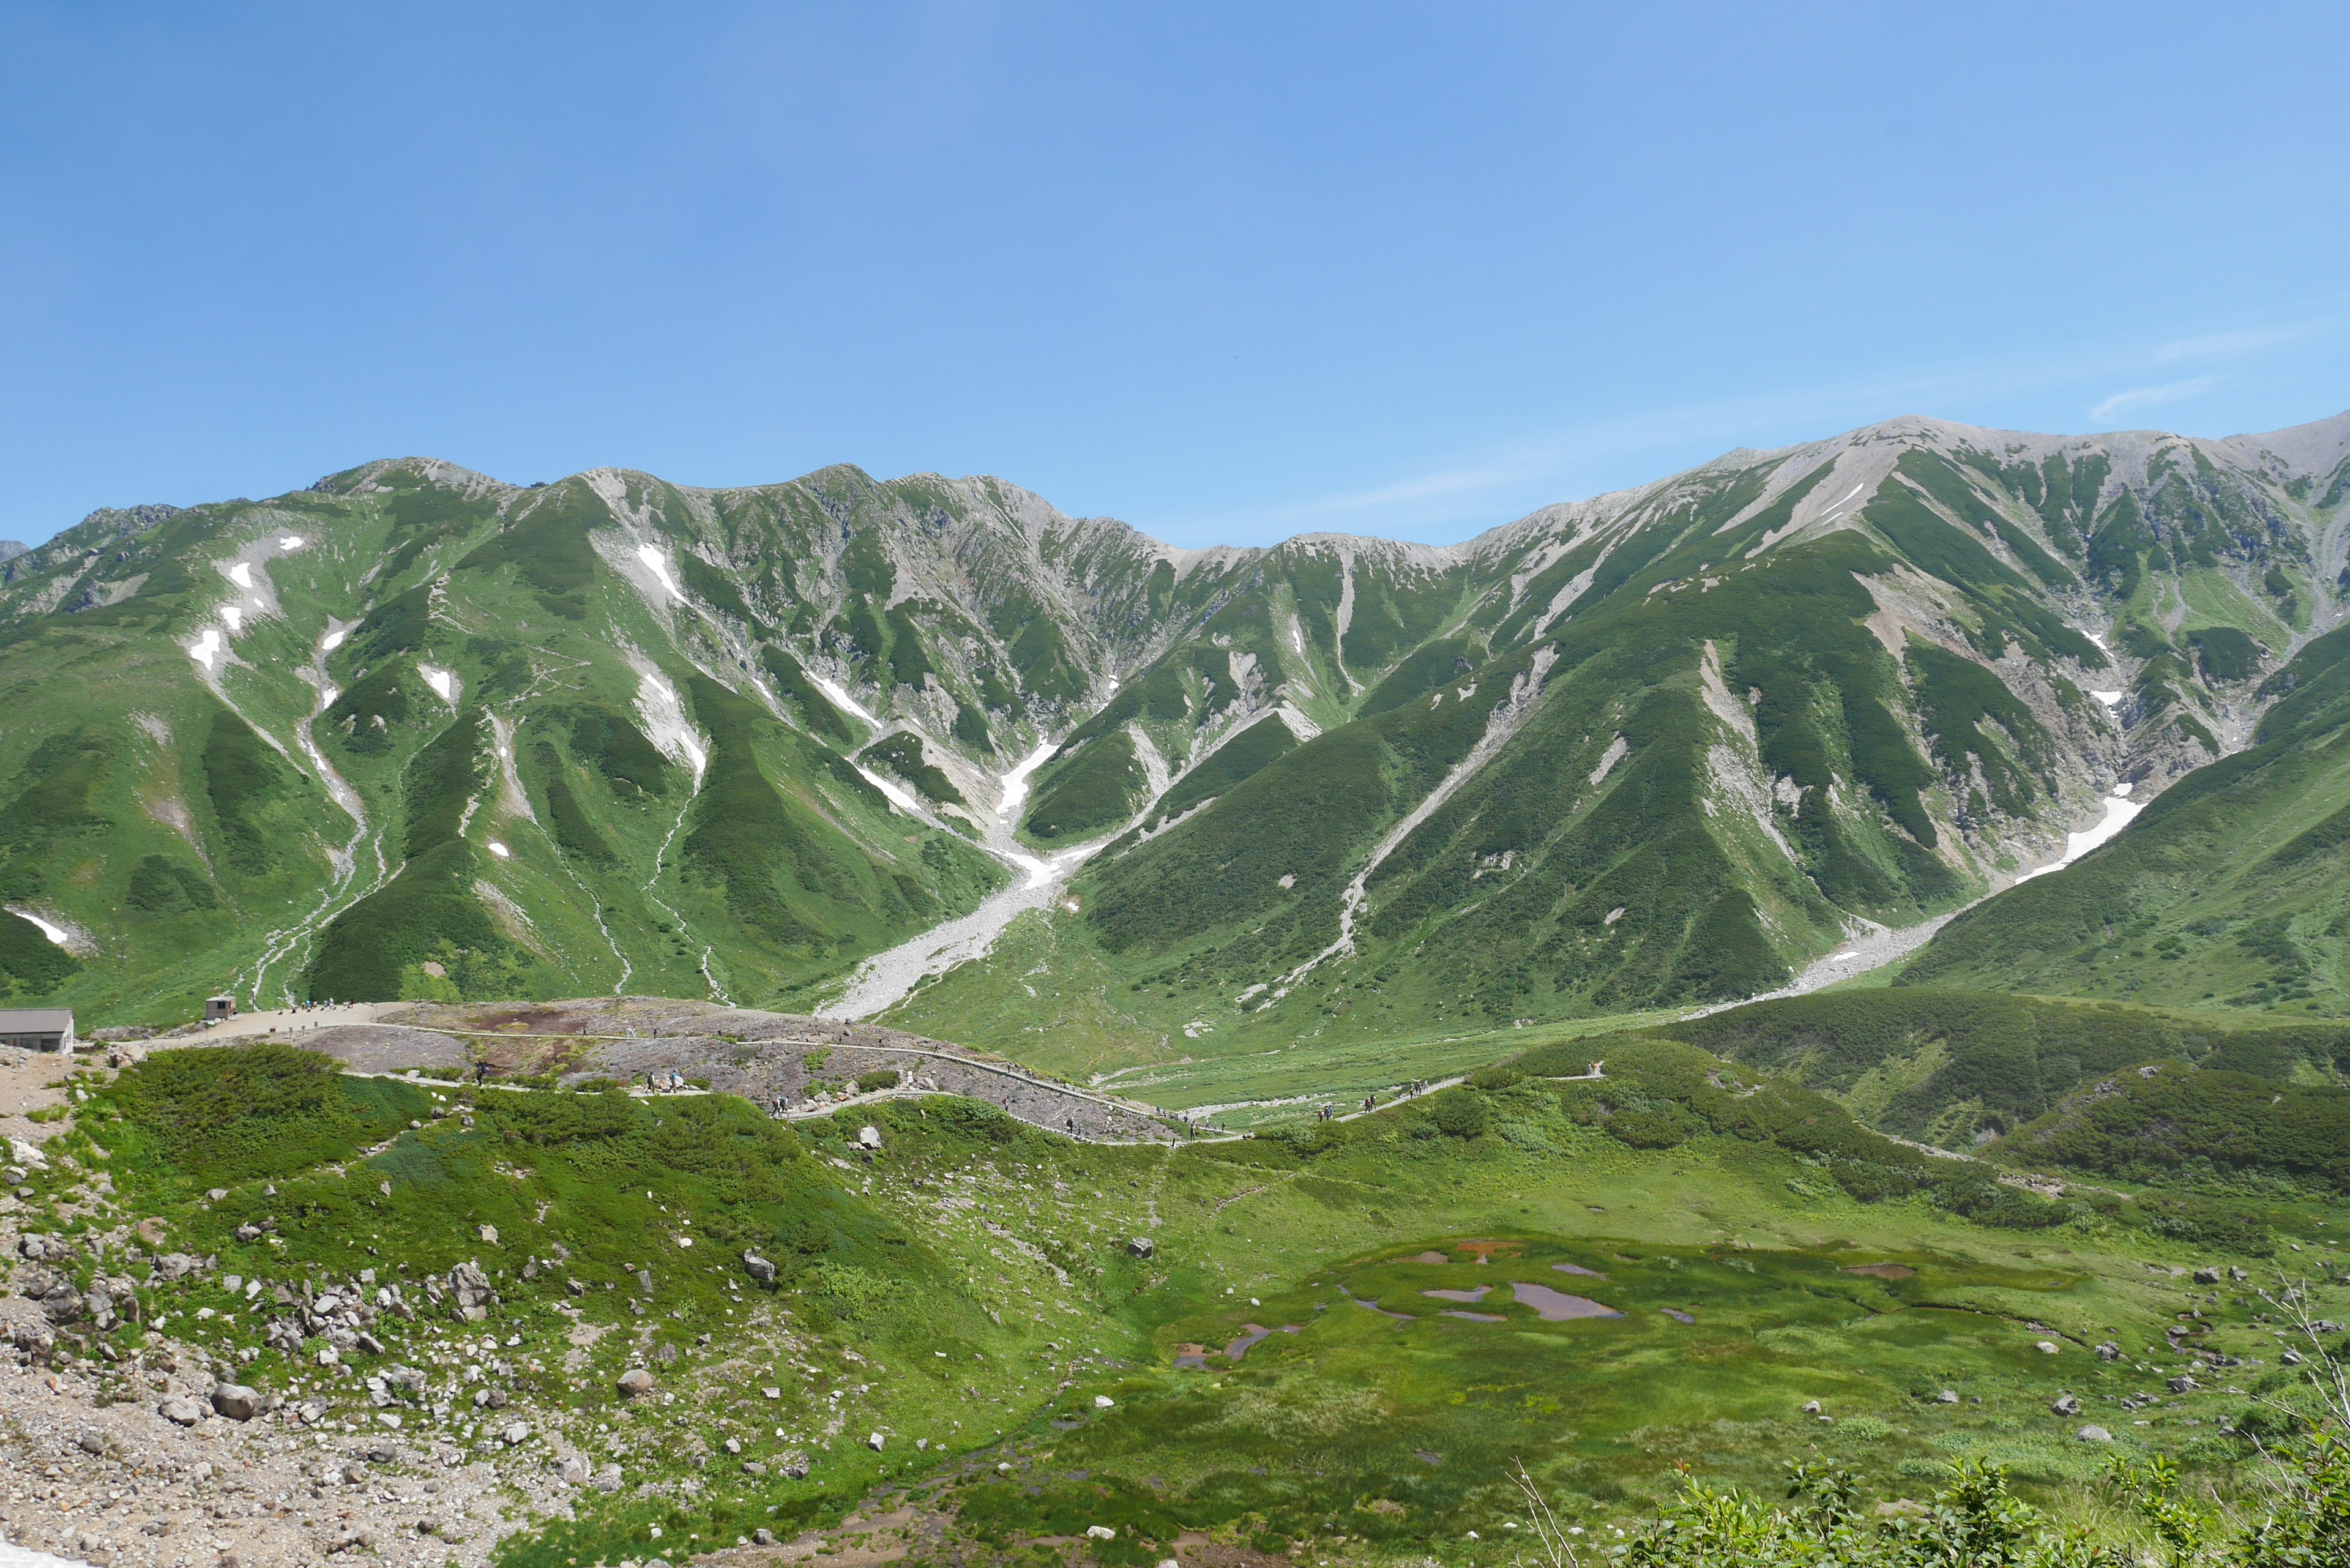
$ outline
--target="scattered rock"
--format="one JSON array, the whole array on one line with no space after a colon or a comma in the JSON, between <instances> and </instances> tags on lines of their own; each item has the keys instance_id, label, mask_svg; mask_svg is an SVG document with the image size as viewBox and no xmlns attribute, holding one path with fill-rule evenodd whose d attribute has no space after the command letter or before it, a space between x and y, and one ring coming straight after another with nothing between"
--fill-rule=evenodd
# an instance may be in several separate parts
<instances>
[{"instance_id":1,"label":"scattered rock","mask_svg":"<svg viewBox=\"0 0 2350 1568\"><path fill-rule=\"evenodd\" d=\"M752 1534L752 1541L754 1545L768 1546L775 1544L776 1539L772 1531L763 1527L754 1530Z\"/></svg>"},{"instance_id":2,"label":"scattered rock","mask_svg":"<svg viewBox=\"0 0 2350 1568\"><path fill-rule=\"evenodd\" d=\"M2304 1358L2295 1350L2288 1349L2283 1351L2280 1358L2282 1365L2289 1366L2299 1366L2303 1364Z\"/></svg>"},{"instance_id":3,"label":"scattered rock","mask_svg":"<svg viewBox=\"0 0 2350 1568\"><path fill-rule=\"evenodd\" d=\"M879 1452L882 1450L886 1440L883 1433L876 1431L869 1434L866 1445L874 1451Z\"/></svg>"},{"instance_id":4,"label":"scattered rock","mask_svg":"<svg viewBox=\"0 0 2350 1568\"><path fill-rule=\"evenodd\" d=\"M861 1127L858 1135L857 1145L862 1148L877 1150L881 1147L881 1137L877 1127L869 1125Z\"/></svg>"},{"instance_id":5,"label":"scattered rock","mask_svg":"<svg viewBox=\"0 0 2350 1568\"><path fill-rule=\"evenodd\" d=\"M763 1284L773 1284L776 1281L778 1271L775 1263L754 1251L745 1251L743 1255L743 1261L746 1271L756 1282Z\"/></svg>"},{"instance_id":6,"label":"scattered rock","mask_svg":"<svg viewBox=\"0 0 2350 1568\"><path fill-rule=\"evenodd\" d=\"M495 1245L499 1239L499 1233L495 1226L484 1223L479 1227L479 1233L482 1242Z\"/></svg>"},{"instance_id":7,"label":"scattered rock","mask_svg":"<svg viewBox=\"0 0 2350 1568\"><path fill-rule=\"evenodd\" d=\"M1155 1254L1155 1245L1151 1238L1145 1236L1136 1236L1128 1242L1128 1251L1135 1258L1145 1260L1152 1259Z\"/></svg>"},{"instance_id":8,"label":"scattered rock","mask_svg":"<svg viewBox=\"0 0 2350 1568\"><path fill-rule=\"evenodd\" d=\"M174 1394L164 1398L156 1408L161 1417L181 1427L193 1427L204 1418L205 1407L195 1399L184 1394Z\"/></svg>"},{"instance_id":9,"label":"scattered rock","mask_svg":"<svg viewBox=\"0 0 2350 1568\"><path fill-rule=\"evenodd\" d=\"M1096 1524L1087 1527L1086 1533L1088 1538L1097 1540L1108 1541L1117 1539L1118 1533L1115 1528Z\"/></svg>"},{"instance_id":10,"label":"scattered rock","mask_svg":"<svg viewBox=\"0 0 2350 1568\"><path fill-rule=\"evenodd\" d=\"M778 1469L786 1479L796 1480L806 1480L810 1472L810 1462L804 1451L792 1449L780 1456L777 1462Z\"/></svg>"},{"instance_id":11,"label":"scattered rock","mask_svg":"<svg viewBox=\"0 0 2350 1568\"><path fill-rule=\"evenodd\" d=\"M1802 1413L1809 1415L1816 1415L1822 1413L1822 1406L1820 1401L1813 1400L1804 1404L1802 1407Z\"/></svg>"},{"instance_id":12,"label":"scattered rock","mask_svg":"<svg viewBox=\"0 0 2350 1568\"><path fill-rule=\"evenodd\" d=\"M464 1321L482 1321L487 1317L489 1306L495 1303L496 1297L487 1275L476 1261L469 1261L452 1269L447 1278L447 1288L452 1298L453 1315Z\"/></svg>"},{"instance_id":13,"label":"scattered rock","mask_svg":"<svg viewBox=\"0 0 2350 1568\"><path fill-rule=\"evenodd\" d=\"M1096 1408L1100 1409L1106 1409L1113 1407L1114 1400L1107 1395L1096 1395L1093 1402Z\"/></svg>"},{"instance_id":14,"label":"scattered rock","mask_svg":"<svg viewBox=\"0 0 2350 1568\"><path fill-rule=\"evenodd\" d=\"M526 1423L515 1422L505 1427L500 1434L502 1439L508 1448L519 1446L531 1437L531 1428Z\"/></svg>"},{"instance_id":15,"label":"scattered rock","mask_svg":"<svg viewBox=\"0 0 2350 1568\"><path fill-rule=\"evenodd\" d=\"M616 1463L608 1463L595 1473L593 1483L598 1490L606 1494L615 1494L620 1490L623 1483L622 1469Z\"/></svg>"},{"instance_id":16,"label":"scattered rock","mask_svg":"<svg viewBox=\"0 0 2350 1568\"><path fill-rule=\"evenodd\" d=\"M644 1367L634 1367L623 1374L617 1385L619 1394L630 1398L637 1398L650 1394L656 1386L655 1376Z\"/></svg>"},{"instance_id":17,"label":"scattered rock","mask_svg":"<svg viewBox=\"0 0 2350 1568\"><path fill-rule=\"evenodd\" d=\"M2101 1361L2113 1362L2121 1358L2122 1352L2118 1345L2110 1342L2098 1344L2095 1348L2095 1353Z\"/></svg>"},{"instance_id":18,"label":"scattered rock","mask_svg":"<svg viewBox=\"0 0 2350 1568\"><path fill-rule=\"evenodd\" d=\"M1934 1403L1944 1405L1955 1405L1960 1403L1960 1397L1955 1390L1942 1389L1934 1397Z\"/></svg>"},{"instance_id":19,"label":"scattered rock","mask_svg":"<svg viewBox=\"0 0 2350 1568\"><path fill-rule=\"evenodd\" d=\"M2199 1284L2215 1284L2221 1282L2221 1271L2216 1267L2197 1268L2192 1274L2193 1282Z\"/></svg>"},{"instance_id":20,"label":"scattered rock","mask_svg":"<svg viewBox=\"0 0 2350 1568\"><path fill-rule=\"evenodd\" d=\"M2054 1341L2041 1340L2036 1343L2035 1348L2043 1354L2054 1355L2058 1354L2059 1346Z\"/></svg>"},{"instance_id":21,"label":"scattered rock","mask_svg":"<svg viewBox=\"0 0 2350 1568\"><path fill-rule=\"evenodd\" d=\"M2169 1392L2176 1394L2192 1393L2199 1388L2199 1385L2192 1376L2181 1375L2170 1378L2166 1385Z\"/></svg>"},{"instance_id":22,"label":"scattered rock","mask_svg":"<svg viewBox=\"0 0 2350 1568\"><path fill-rule=\"evenodd\" d=\"M2089 1424L2079 1428L2076 1434L2077 1440L2098 1443L2108 1442L2112 1440L2110 1432L2099 1425Z\"/></svg>"},{"instance_id":23,"label":"scattered rock","mask_svg":"<svg viewBox=\"0 0 2350 1568\"><path fill-rule=\"evenodd\" d=\"M2081 1409L2081 1404L2077 1397L2068 1393L2058 1397L2050 1407L2052 1413L2064 1417L2077 1415Z\"/></svg>"},{"instance_id":24,"label":"scattered rock","mask_svg":"<svg viewBox=\"0 0 2350 1568\"><path fill-rule=\"evenodd\" d=\"M2241 1267L2230 1267L2229 1275L2231 1281L2240 1282L2249 1280L2249 1272Z\"/></svg>"}]
</instances>

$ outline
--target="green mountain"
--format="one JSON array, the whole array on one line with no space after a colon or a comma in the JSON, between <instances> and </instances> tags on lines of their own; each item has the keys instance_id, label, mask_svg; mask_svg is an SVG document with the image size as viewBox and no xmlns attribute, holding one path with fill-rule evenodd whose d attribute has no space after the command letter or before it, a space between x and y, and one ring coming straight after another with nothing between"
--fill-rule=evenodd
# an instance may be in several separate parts
<instances>
[{"instance_id":1,"label":"green mountain","mask_svg":"<svg viewBox=\"0 0 2350 1568\"><path fill-rule=\"evenodd\" d=\"M1961 915L1912 961L1900 983L2008 988L2190 1005L2339 1015L2350 1005L2350 966L2345 965L2345 932L2350 932L2350 628L2317 639L2255 691L2270 703L2245 748L2189 776L2147 806L2127 833L2056 877L2033 880Z\"/></svg>"},{"instance_id":2,"label":"green mountain","mask_svg":"<svg viewBox=\"0 0 2350 1568\"><path fill-rule=\"evenodd\" d=\"M1904 420L1774 453L1742 452L1644 488L1544 511L1450 549L1317 535L1266 550L1178 551L990 479L877 481L842 467L779 485L712 492L607 470L523 489L425 459L370 463L277 499L104 512L0 566L0 676L14 719L0 733L0 965L17 996L62 998L102 1023L183 1017L199 995L483 998L639 991L895 1014L935 1034L1007 1044L1041 1029L1076 1051L1195 1039L1203 1052L1326 1034L1376 1038L1621 1011L1764 992L1856 933L1954 909L2055 853L2126 782L2140 801L2273 722L2282 662L2337 614L2350 416L2260 438L2037 437Z\"/></svg>"}]
</instances>

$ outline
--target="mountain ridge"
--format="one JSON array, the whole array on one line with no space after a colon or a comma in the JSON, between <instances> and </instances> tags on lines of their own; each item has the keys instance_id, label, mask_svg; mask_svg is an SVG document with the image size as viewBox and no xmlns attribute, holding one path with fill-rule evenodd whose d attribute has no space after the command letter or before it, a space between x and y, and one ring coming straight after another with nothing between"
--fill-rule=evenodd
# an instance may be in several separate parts
<instances>
[{"instance_id":1,"label":"mountain ridge","mask_svg":"<svg viewBox=\"0 0 2350 1568\"><path fill-rule=\"evenodd\" d=\"M156 977L139 1002L25 926L11 985L104 1006L178 1008L232 968L245 996L395 991L442 1000L632 988L815 1004L886 958L904 981L859 986L946 1033L992 1037L1036 986L999 969L1038 941L1077 944L1086 992L1036 1000L1111 1044L1424 1029L1467 1008L1490 1023L1764 990L1860 929L1945 913L2047 859L2126 782L2145 797L2239 744L2268 704L2260 680L2340 617L2350 415L2256 438L2042 437L1904 418L1544 508L1450 546L1314 533L1270 545L1182 550L990 476L876 478L843 463L776 485L694 488L611 467L520 487L435 458L377 459L272 500L99 513L0 573L0 679L21 719L0 735L0 883L14 909ZM982 931L954 951L903 951L972 919ZM203 938L224 907L270 936Z\"/></svg>"}]
</instances>

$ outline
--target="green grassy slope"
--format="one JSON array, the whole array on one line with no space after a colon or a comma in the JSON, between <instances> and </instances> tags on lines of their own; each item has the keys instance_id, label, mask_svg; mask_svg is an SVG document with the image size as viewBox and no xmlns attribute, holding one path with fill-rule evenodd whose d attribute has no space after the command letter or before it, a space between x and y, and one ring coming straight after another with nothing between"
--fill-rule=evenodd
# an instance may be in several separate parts
<instances>
[{"instance_id":1,"label":"green grassy slope","mask_svg":"<svg viewBox=\"0 0 2350 1568\"><path fill-rule=\"evenodd\" d=\"M463 1454L514 1480L575 1451L620 1481L568 1492L568 1515L520 1515L504 1562L607 1563L814 1526L913 1498L941 1533L932 1554L969 1559L1110 1527L1095 1562L1155 1562L1180 1533L1335 1562L1511 1562L1518 1459L1571 1521L1608 1541L1678 1490L1682 1475L1773 1487L1787 1456L1848 1466L1864 1503L1932 1493L1961 1458L2002 1463L2022 1492L2070 1520L2112 1530L2085 1495L2108 1451L2072 1434L2100 1419L2133 1457L2166 1456L2225 1493L2243 1483L2254 1396L2291 1386L2244 1292L2189 1285L2183 1268L2260 1259L2169 1238L2127 1199L2050 1200L1877 1139L1807 1090L1742 1082L1736 1066L1677 1043L1618 1037L1606 1083L1555 1083L1585 1053L1535 1054L1469 1086L1372 1117L1242 1143L1168 1149L1076 1147L966 1102L931 1096L785 1127L726 1096L660 1098L348 1079L283 1046L165 1054L79 1103L25 1219L80 1248L70 1269L117 1271L116 1212L160 1220L172 1250L218 1257L216 1269L140 1286L136 1318L60 1327L61 1351L113 1350L96 1376L122 1384L161 1339L300 1406L329 1434L390 1407L416 1455ZM364 1268L402 1295L328 1367L299 1315L273 1303L344 1283ZM2344 1210L2309 1201L2273 1204L2262 1220L2314 1249ZM2161 1393L2163 1378L2219 1355L2243 1392ZM473 1262L495 1293L480 1321L463 1320L442 1283ZM361 1379L399 1366L422 1369L430 1387L371 1400ZM632 1363L655 1374L657 1397L631 1403L615 1386ZM2162 1334L2190 1306L2205 1314L2184 1346ZM262 1282L257 1306L224 1293L227 1274ZM777 1264L772 1288L744 1271L745 1248ZM78 1185L102 1168L113 1195L84 1201ZM847 1141L865 1122L882 1138L869 1156Z\"/></svg>"},{"instance_id":2,"label":"green grassy slope","mask_svg":"<svg viewBox=\"0 0 2350 1568\"><path fill-rule=\"evenodd\" d=\"M2350 1012L2341 937L2350 927L2350 885L2344 874L2350 824L2350 630L2337 630L2310 644L2262 688L2273 701L2247 749L2189 775L2154 802L2120 836L2062 873L2025 882L1953 921L1908 965L1900 984L2003 988L2331 1017Z\"/></svg>"},{"instance_id":3,"label":"green grassy slope","mask_svg":"<svg viewBox=\"0 0 2350 1568\"><path fill-rule=\"evenodd\" d=\"M2339 597L2311 566L2342 494L2272 451L2139 434L2074 441L1903 421L1775 454L1742 453L1637 492L1545 512L1451 550L1315 535L1264 551L1170 552L1107 519L1071 519L1001 482L826 470L785 484L704 492L606 470L524 490L423 459L369 464L273 500L104 514L0 567L0 682L20 720L0 736L0 984L109 1022L175 1020L203 993L481 996L633 989L771 1002L827 997L865 956L973 909L1033 846L1118 839L1050 911L1101 975L1076 1009L1121 987L1199 1040L1411 1037L1744 995L1839 942L1855 919L1898 923L1957 904L2082 820L2117 775L2156 786L2231 739L2277 692L2272 669ZM998 1014L1016 995L987 967L919 999L941 1020ZM1046 745L1020 823L993 822L1005 770ZM2280 450L2324 451L2330 426L2279 434Z\"/></svg>"}]
</instances>

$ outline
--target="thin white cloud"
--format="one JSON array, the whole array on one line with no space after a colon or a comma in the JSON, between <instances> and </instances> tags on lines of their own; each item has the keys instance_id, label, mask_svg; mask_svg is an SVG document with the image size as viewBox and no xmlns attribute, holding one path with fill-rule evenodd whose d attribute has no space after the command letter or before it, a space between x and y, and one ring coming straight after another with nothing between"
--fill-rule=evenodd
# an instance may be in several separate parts
<instances>
[{"instance_id":1,"label":"thin white cloud","mask_svg":"<svg viewBox=\"0 0 2350 1568\"><path fill-rule=\"evenodd\" d=\"M2093 396L2096 382L2126 384L2087 410L2093 423L2110 426L2135 410L2188 401L2235 378L2217 371L2168 381L2129 384L2175 368L2246 361L2269 351L2340 334L2350 326L2350 314L2334 298L2298 322L2177 338L2170 341L2084 345L2046 356L1992 358L1930 373L1687 404L1587 422L1482 452L1456 452L1441 467L1284 504L1235 509L1210 517L1162 521L1163 535L1202 544L1235 537L1267 542L1302 530L1328 529L1428 539L1463 537L1549 500L1590 493L1583 481L1621 482L1652 452L1686 461L1692 447L1794 443L1888 418L2049 392Z\"/></svg>"},{"instance_id":2,"label":"thin white cloud","mask_svg":"<svg viewBox=\"0 0 2350 1568\"><path fill-rule=\"evenodd\" d=\"M2198 397L2218 386L2224 378L2215 375L2206 375L2175 382L2129 389L2111 395L2087 410L2092 421L2102 424L2116 422L2120 417L2134 410L2181 402Z\"/></svg>"},{"instance_id":3,"label":"thin white cloud","mask_svg":"<svg viewBox=\"0 0 2350 1568\"><path fill-rule=\"evenodd\" d=\"M2163 346L2154 357L2158 364L2234 358L2320 336L2339 324L2332 320L2314 319L2290 325L2210 334L2175 341Z\"/></svg>"}]
</instances>

